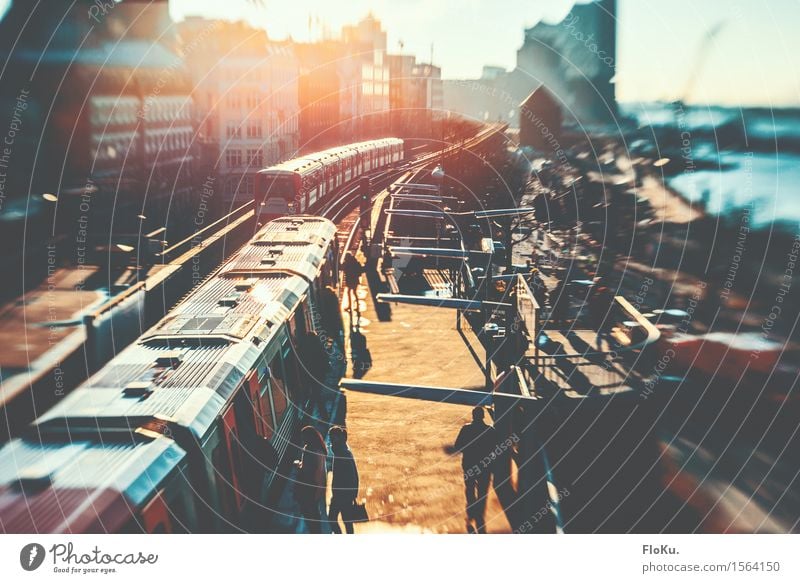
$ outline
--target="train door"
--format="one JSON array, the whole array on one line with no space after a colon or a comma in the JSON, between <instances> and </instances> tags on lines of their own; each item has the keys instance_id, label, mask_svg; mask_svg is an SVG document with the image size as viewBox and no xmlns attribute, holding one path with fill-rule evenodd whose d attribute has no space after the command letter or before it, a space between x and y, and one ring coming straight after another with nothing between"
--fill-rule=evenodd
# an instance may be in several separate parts
<instances>
[{"instance_id":1,"label":"train door","mask_svg":"<svg viewBox=\"0 0 800 583\"><path fill-rule=\"evenodd\" d=\"M317 198L318 187L315 181L313 174L308 174L304 179L304 184L306 185L307 193L307 203L305 211L316 202Z\"/></svg>"},{"instance_id":2,"label":"train door","mask_svg":"<svg viewBox=\"0 0 800 583\"><path fill-rule=\"evenodd\" d=\"M274 422L272 418L271 404L268 396L269 388L266 363L262 365L249 376L247 383L250 398L254 429L256 434L268 439L272 437Z\"/></svg>"},{"instance_id":3,"label":"train door","mask_svg":"<svg viewBox=\"0 0 800 583\"><path fill-rule=\"evenodd\" d=\"M222 442L214 449L212 461L216 472L218 490L224 514L237 521L243 504L243 500L239 484L239 477L242 473L242 456L241 445L234 407L232 402L221 416Z\"/></svg>"},{"instance_id":4,"label":"train door","mask_svg":"<svg viewBox=\"0 0 800 583\"><path fill-rule=\"evenodd\" d=\"M269 381L267 367L263 359L248 378L246 384L247 390L240 391L234 402L237 422L241 456L241 466L237 475L241 493L244 499L242 521L245 527L263 511L258 504L264 499L265 474L269 473L273 477L278 465L278 458L274 448L270 444L269 440L272 436L274 424L269 396Z\"/></svg>"},{"instance_id":5,"label":"train door","mask_svg":"<svg viewBox=\"0 0 800 583\"><path fill-rule=\"evenodd\" d=\"M270 378L270 394L275 431L280 431L289 412L291 400L288 390L282 355L282 350L279 350L273 357L269 364ZM287 430L285 435L280 437L288 437L292 431Z\"/></svg>"}]
</instances>

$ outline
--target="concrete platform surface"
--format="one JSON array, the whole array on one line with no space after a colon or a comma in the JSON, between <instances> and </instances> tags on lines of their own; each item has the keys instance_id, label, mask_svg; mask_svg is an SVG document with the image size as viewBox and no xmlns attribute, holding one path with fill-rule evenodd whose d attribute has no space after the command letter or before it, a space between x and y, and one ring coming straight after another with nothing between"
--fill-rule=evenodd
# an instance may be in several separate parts
<instances>
[{"instance_id":1,"label":"concrete platform surface","mask_svg":"<svg viewBox=\"0 0 800 583\"><path fill-rule=\"evenodd\" d=\"M357 459L361 480L360 497L365 499L371 522L356 525L356 532L441 533L465 533L465 494L459 455L448 453L462 425L471 419L471 407L351 392L347 393L347 421L350 445ZM391 305L391 321L380 322L365 284L358 292L362 308L361 331L365 336L373 365L362 378L369 380L483 390L483 374L455 327L455 312L451 310L403 305ZM496 494L490 487L486 516L488 533L509 533L511 528ZM471 332L465 331L467 338L482 358L480 344ZM348 306L345 300L345 327L350 321Z\"/></svg>"}]
</instances>

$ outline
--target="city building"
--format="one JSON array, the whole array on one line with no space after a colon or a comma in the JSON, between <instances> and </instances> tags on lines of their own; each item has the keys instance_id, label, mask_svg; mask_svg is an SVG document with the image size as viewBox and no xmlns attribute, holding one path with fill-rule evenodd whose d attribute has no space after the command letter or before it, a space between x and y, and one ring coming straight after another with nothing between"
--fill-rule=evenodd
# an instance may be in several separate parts
<instances>
[{"instance_id":1,"label":"city building","mask_svg":"<svg viewBox=\"0 0 800 583\"><path fill-rule=\"evenodd\" d=\"M364 139L388 135L390 124L390 69L385 60L386 52L386 34L383 30L379 21L373 16L369 15L356 24L342 27L342 40L348 52L343 58L342 69L344 83L342 90L348 95L343 104L342 115L344 119L353 119L355 134Z\"/></svg>"},{"instance_id":2,"label":"city building","mask_svg":"<svg viewBox=\"0 0 800 583\"><path fill-rule=\"evenodd\" d=\"M412 70L412 76L414 80L418 97L417 117L415 124L419 137L430 137L433 132L433 122L441 117L443 110L443 91L441 75L441 68L429 63L417 63Z\"/></svg>"},{"instance_id":3,"label":"city building","mask_svg":"<svg viewBox=\"0 0 800 583\"><path fill-rule=\"evenodd\" d=\"M16 129L4 163L3 202L6 211L20 201L34 200L24 233L30 244L17 240L14 249L25 249L28 256L47 241L66 241L57 261L70 264L90 262L96 252L129 250L139 245L139 235L164 226L173 240L190 231L199 177L196 172L197 149L194 144L193 105L189 75L175 49L176 37L166 4L131 0L118 3L101 18L93 18L94 1L80 0L68 5L40 4L14 0L0 23L0 54L6 67L0 93L0 124ZM4 234L12 237L17 227L7 223ZM39 217L45 217L39 231Z\"/></svg>"},{"instance_id":4,"label":"city building","mask_svg":"<svg viewBox=\"0 0 800 583\"><path fill-rule=\"evenodd\" d=\"M300 106L299 119L299 151L315 151L339 144L347 135L341 131L340 123L343 119L341 103L344 97L342 78L342 61L346 53L342 43L334 41L324 41L313 43L296 43L295 50L299 64L298 94Z\"/></svg>"},{"instance_id":5,"label":"city building","mask_svg":"<svg viewBox=\"0 0 800 583\"><path fill-rule=\"evenodd\" d=\"M450 80L443 80L443 99L445 108L449 111L458 113L470 119L481 122L502 121L515 124L514 116L515 104L520 102L521 97L511 94L506 87L509 77L509 73L499 67L484 67L482 76L478 79Z\"/></svg>"},{"instance_id":6,"label":"city building","mask_svg":"<svg viewBox=\"0 0 800 583\"><path fill-rule=\"evenodd\" d=\"M416 63L415 57L411 55L401 55L387 54L386 59L390 72L390 128L393 135L404 137L409 137L413 132L415 117L415 110L419 106L413 73Z\"/></svg>"},{"instance_id":7,"label":"city building","mask_svg":"<svg viewBox=\"0 0 800 583\"><path fill-rule=\"evenodd\" d=\"M514 90L532 89L537 85L542 84L573 112L574 119L581 124L593 124L610 122L617 116L614 79L616 64L616 0L598 0L587 4L576 4L563 20L557 23L541 22L531 28L526 29L524 42L517 54L517 66L511 83Z\"/></svg>"},{"instance_id":8,"label":"city building","mask_svg":"<svg viewBox=\"0 0 800 583\"><path fill-rule=\"evenodd\" d=\"M617 114L614 78L616 67L616 0L597 0L586 4L576 4L562 21L555 23L541 22L525 30L523 45L518 51L516 67L507 73L501 67L487 66L479 79L444 81L444 101L448 110L455 111L479 121L504 121L516 126L519 119L519 105L538 87L545 86L563 110L566 124L582 126L600 125L613 122Z\"/></svg>"},{"instance_id":9,"label":"city building","mask_svg":"<svg viewBox=\"0 0 800 583\"><path fill-rule=\"evenodd\" d=\"M214 175L221 177L225 201L244 201L253 196L255 177L258 170L294 156L299 148L299 65L292 43L271 41L264 30L253 28L241 22L227 22L191 17L178 24L184 59L192 76L193 90L197 105L199 136L207 155L213 159Z\"/></svg>"},{"instance_id":10,"label":"city building","mask_svg":"<svg viewBox=\"0 0 800 583\"><path fill-rule=\"evenodd\" d=\"M431 64L417 63L414 56L406 55L385 55L390 72L390 124L392 134L407 138L430 138L433 132L433 120L440 115L443 108L441 69Z\"/></svg>"}]
</instances>

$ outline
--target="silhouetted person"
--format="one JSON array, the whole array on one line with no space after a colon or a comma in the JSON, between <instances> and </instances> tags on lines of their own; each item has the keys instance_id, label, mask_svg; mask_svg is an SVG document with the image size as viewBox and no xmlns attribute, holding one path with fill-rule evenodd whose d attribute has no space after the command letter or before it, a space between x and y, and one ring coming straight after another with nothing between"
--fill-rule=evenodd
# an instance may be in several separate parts
<instances>
[{"instance_id":1,"label":"silhouetted person","mask_svg":"<svg viewBox=\"0 0 800 583\"><path fill-rule=\"evenodd\" d=\"M320 322L325 336L335 342L339 343L340 347L344 346L343 324L338 297L335 290L331 286L327 286L319 293L319 302Z\"/></svg>"},{"instance_id":2,"label":"silhouetted person","mask_svg":"<svg viewBox=\"0 0 800 583\"><path fill-rule=\"evenodd\" d=\"M298 468L298 475L295 491L296 499L300 507L302 515L311 533L316 534L321 533L321 526L327 517L325 505L325 499L327 480L326 464L327 450L323 437L316 429L310 426L306 426L300 431L304 446L300 460L294 461Z\"/></svg>"},{"instance_id":3,"label":"silhouetted person","mask_svg":"<svg viewBox=\"0 0 800 583\"><path fill-rule=\"evenodd\" d=\"M372 359L370 350L368 349L366 336L358 330L353 330L350 335L351 351L351 357L353 368L353 376L357 379L362 379L372 366Z\"/></svg>"},{"instance_id":4,"label":"silhouetted person","mask_svg":"<svg viewBox=\"0 0 800 583\"><path fill-rule=\"evenodd\" d=\"M351 314L354 306L358 313L360 313L358 299L356 291L360 282L360 277L364 270L363 266L353 254L347 254L344 264L345 280L345 284L348 290L348 301Z\"/></svg>"},{"instance_id":5,"label":"silhouetted person","mask_svg":"<svg viewBox=\"0 0 800 583\"><path fill-rule=\"evenodd\" d=\"M472 422L464 425L459 432L455 444L456 451L462 453L462 465L466 494L467 532L486 533L485 517L486 498L491 478L491 466L495 456L494 452L496 445L495 433L494 428L484 423L485 409L479 406L474 408L472 412Z\"/></svg>"},{"instance_id":6,"label":"silhouetted person","mask_svg":"<svg viewBox=\"0 0 800 583\"><path fill-rule=\"evenodd\" d=\"M335 426L330 429L329 436L333 453L332 470L332 496L329 513L329 519L333 533L342 534L338 520L341 514L345 527L346 533L350 534L354 533L352 518L353 508L358 495L359 483L359 477L356 462L347 442L347 430L340 426Z\"/></svg>"}]
</instances>

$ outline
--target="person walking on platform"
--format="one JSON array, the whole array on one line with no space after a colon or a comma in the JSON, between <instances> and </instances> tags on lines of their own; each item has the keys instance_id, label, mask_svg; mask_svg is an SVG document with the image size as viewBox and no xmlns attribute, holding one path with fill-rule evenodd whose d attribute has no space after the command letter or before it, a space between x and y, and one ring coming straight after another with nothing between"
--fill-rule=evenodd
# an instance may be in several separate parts
<instances>
[{"instance_id":1,"label":"person walking on platform","mask_svg":"<svg viewBox=\"0 0 800 583\"><path fill-rule=\"evenodd\" d=\"M348 291L348 300L349 310L352 315L354 306L357 313L360 315L360 310L359 303L356 291L360 282L361 275L364 271L363 265L359 261L351 252L346 256L344 264L345 280L345 285Z\"/></svg>"},{"instance_id":2,"label":"person walking on platform","mask_svg":"<svg viewBox=\"0 0 800 583\"><path fill-rule=\"evenodd\" d=\"M300 461L296 459L295 464L298 468L295 490L296 499L300 507L302 515L310 533L319 535L322 531L322 524L327 521L327 514L325 506L327 479L326 465L327 449L322 435L313 426L305 426L300 433L304 445Z\"/></svg>"},{"instance_id":3,"label":"person walking on platform","mask_svg":"<svg viewBox=\"0 0 800 583\"><path fill-rule=\"evenodd\" d=\"M341 514L345 527L346 534L354 534L354 529L352 520L354 506L358 495L359 483L359 476L355 459L347 443L347 430L340 426L333 426L329 433L329 437L333 454L332 471L332 496L329 513L329 520L333 533L342 534L338 520Z\"/></svg>"},{"instance_id":4,"label":"person walking on platform","mask_svg":"<svg viewBox=\"0 0 800 583\"><path fill-rule=\"evenodd\" d=\"M472 422L464 425L459 432L455 444L455 451L462 454L462 465L466 494L467 533L486 533L485 519L486 499L491 478L492 464L496 442L494 428L484 422L485 411L483 407L477 406L472 411Z\"/></svg>"}]
</instances>

